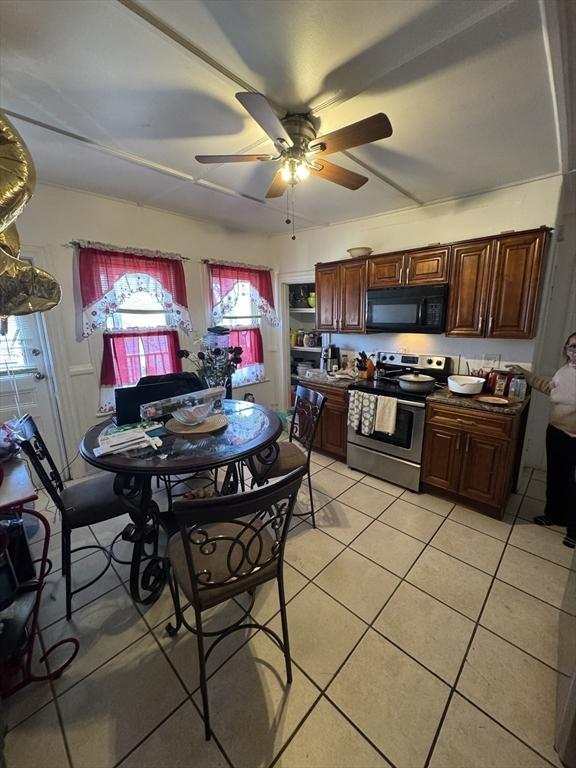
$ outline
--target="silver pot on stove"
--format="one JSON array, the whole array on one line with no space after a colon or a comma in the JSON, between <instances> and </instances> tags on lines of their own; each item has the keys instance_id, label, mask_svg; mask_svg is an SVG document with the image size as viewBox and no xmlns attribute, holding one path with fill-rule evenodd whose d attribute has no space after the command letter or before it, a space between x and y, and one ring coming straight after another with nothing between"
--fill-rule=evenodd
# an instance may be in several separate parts
<instances>
[{"instance_id":1,"label":"silver pot on stove","mask_svg":"<svg viewBox=\"0 0 576 768\"><path fill-rule=\"evenodd\" d=\"M416 372L397 376L396 379L399 383L400 388L405 391L420 394L425 394L433 391L435 385L435 381L434 377Z\"/></svg>"}]
</instances>

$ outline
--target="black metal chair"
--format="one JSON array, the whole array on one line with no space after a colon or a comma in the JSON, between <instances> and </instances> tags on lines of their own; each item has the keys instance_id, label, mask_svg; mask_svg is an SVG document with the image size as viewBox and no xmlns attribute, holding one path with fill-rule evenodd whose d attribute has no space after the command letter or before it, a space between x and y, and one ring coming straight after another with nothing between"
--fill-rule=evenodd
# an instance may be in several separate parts
<instances>
[{"instance_id":1,"label":"black metal chair","mask_svg":"<svg viewBox=\"0 0 576 768\"><path fill-rule=\"evenodd\" d=\"M61 514L61 552L62 574L65 578L66 619L70 621L72 610L72 597L90 586L103 576L111 565L113 543L108 547L94 544L71 549L71 535L73 530L105 521L125 514L131 505L138 509L138 491L130 487L130 478L106 473L87 478L66 488L53 459L46 446L32 417L26 413L14 426L14 437L34 469L46 491ZM101 572L89 582L72 591L71 562L72 553L89 549L100 550L106 555L107 563Z\"/></svg>"},{"instance_id":2,"label":"black metal chair","mask_svg":"<svg viewBox=\"0 0 576 768\"><path fill-rule=\"evenodd\" d=\"M305 467L307 475L310 498L310 513L313 527L315 527L315 514L310 471L310 457L321 414L327 400L326 396L298 384L296 391L296 399L289 432L289 440L279 443L267 452L249 458L247 462L253 477L252 485L263 485L271 479L285 475L300 467ZM300 449L294 442L300 443L304 450ZM299 514L294 517L309 516Z\"/></svg>"},{"instance_id":3,"label":"black metal chair","mask_svg":"<svg viewBox=\"0 0 576 768\"><path fill-rule=\"evenodd\" d=\"M199 664L206 740L211 736L206 671L206 661L218 643L233 632L246 628L260 629L274 639L284 654L288 685L292 680L291 664L283 576L284 548L293 509L305 470L302 466L274 485L241 494L191 501L175 501L173 510L180 530L170 539L168 548L171 565L170 585L176 614L176 624L169 623L165 630L173 637L183 625L197 636ZM254 622L249 615L254 602L256 586L277 579L282 627L282 639L268 627ZM202 612L247 591L251 598L241 618L220 631L204 631L202 620ZM195 626L190 625L183 614L190 605L194 609ZM205 652L205 637L217 637ZM180 600L180 592L184 592L187 602L183 607Z\"/></svg>"}]
</instances>

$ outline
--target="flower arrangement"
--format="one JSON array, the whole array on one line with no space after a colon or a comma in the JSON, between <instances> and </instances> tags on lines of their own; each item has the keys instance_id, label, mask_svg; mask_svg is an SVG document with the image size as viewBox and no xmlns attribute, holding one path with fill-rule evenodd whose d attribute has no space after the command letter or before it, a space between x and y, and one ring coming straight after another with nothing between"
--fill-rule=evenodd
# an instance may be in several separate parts
<instances>
[{"instance_id":1,"label":"flower arrangement","mask_svg":"<svg viewBox=\"0 0 576 768\"><path fill-rule=\"evenodd\" d=\"M176 353L179 358L189 360L195 367L195 371L207 387L218 386L227 386L233 373L242 361L242 348L238 346L234 347L209 347L205 344L203 349L195 353L181 349Z\"/></svg>"}]
</instances>

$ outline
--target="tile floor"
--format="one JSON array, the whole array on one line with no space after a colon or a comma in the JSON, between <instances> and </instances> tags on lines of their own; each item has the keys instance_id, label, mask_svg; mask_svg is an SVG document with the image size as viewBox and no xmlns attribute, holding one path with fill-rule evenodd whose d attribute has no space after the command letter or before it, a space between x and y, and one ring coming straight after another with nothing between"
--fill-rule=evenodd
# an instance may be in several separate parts
<instances>
[{"instance_id":1,"label":"tile floor","mask_svg":"<svg viewBox=\"0 0 576 768\"><path fill-rule=\"evenodd\" d=\"M294 672L293 684L286 688L281 652L261 630L234 634L219 646L209 663L213 740L204 742L198 688L198 666L194 639L185 633L170 639L163 630L173 611L167 590L152 607L134 606L126 590L127 568L120 566L76 599L72 623L64 621L63 584L58 571L49 578L41 621L43 641L47 646L72 633L81 640L80 654L58 682L30 687L4 703L8 726L6 757L9 768L226 768L304 768L377 768L531 768L561 765L553 749L557 680L566 681L571 648L557 648L559 628L576 639L576 604L566 599L566 584L576 577L575 554L563 547L560 532L533 526L530 518L542 511L543 473L527 470L522 479L522 494L512 496L506 517L500 522L432 496L415 494L355 471L324 456L314 456L312 484L318 511L316 531L305 521L295 521L286 549L286 587ZM253 611L255 619L278 630L279 620L275 588L270 584L260 588ZM107 542L126 524L122 518L81 533L78 540ZM83 552L72 568L76 577L87 579L101 565L101 555ZM240 613L234 601L211 612L209 623L215 627ZM60 543L55 535L51 548L58 568ZM299 509L307 509L308 492L302 489ZM59 523L48 507L56 532Z\"/></svg>"}]
</instances>

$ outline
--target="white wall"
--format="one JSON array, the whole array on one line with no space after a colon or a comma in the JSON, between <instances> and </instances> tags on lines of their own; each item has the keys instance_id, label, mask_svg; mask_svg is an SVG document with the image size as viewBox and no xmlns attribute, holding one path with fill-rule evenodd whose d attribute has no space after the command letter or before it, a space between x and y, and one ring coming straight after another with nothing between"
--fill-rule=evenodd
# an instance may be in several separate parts
<instances>
[{"instance_id":1,"label":"white wall","mask_svg":"<svg viewBox=\"0 0 576 768\"><path fill-rule=\"evenodd\" d=\"M77 341L75 334L75 311L73 281L73 250L64 246L72 239L95 240L118 245L177 252L191 259L184 263L188 300L193 328L203 333L206 326L206 302L200 260L207 258L224 259L257 264L269 263L268 237L228 231L218 225L198 221L182 216L81 192L40 184L35 194L17 223L23 248L35 253L35 264L50 271L61 283L63 297L60 305L44 315L56 367L56 383L62 408L66 447L70 459L75 455L82 435L96 422L99 397L98 387L101 352L101 336L96 334L88 340ZM276 352L272 351L277 337L264 326L263 333L266 363L272 372L277 368ZM277 401L274 382L250 386L260 403L271 404ZM85 471L79 459L74 466L74 477ZM186 349L187 337L181 332L181 344Z\"/></svg>"},{"instance_id":2,"label":"white wall","mask_svg":"<svg viewBox=\"0 0 576 768\"><path fill-rule=\"evenodd\" d=\"M287 234L271 237L271 250L282 280L283 273L294 277L299 271L310 272L316 263L349 258L345 250L354 246L370 246L375 254L495 234L503 231L536 228L542 225L556 227L563 177L556 176L475 196L300 232L293 242ZM365 351L406 349L418 353L432 353L481 359L484 354L499 354L502 361L537 362L536 349L548 350L549 363L544 373L557 364L559 345L557 327L561 322L566 304L560 305L551 299L550 290L559 255L555 232L548 253L536 339L523 341L449 338L443 335L400 334L354 335L332 335L331 340L342 348ZM531 407L535 414L531 421L526 442L528 462L542 467L542 419L546 420L547 403L535 400ZM565 276L569 268L565 263L561 275L556 277L568 291L571 279ZM563 255L564 263L570 256Z\"/></svg>"}]
</instances>

